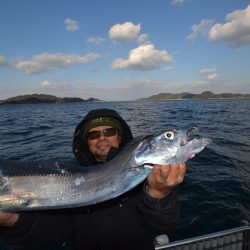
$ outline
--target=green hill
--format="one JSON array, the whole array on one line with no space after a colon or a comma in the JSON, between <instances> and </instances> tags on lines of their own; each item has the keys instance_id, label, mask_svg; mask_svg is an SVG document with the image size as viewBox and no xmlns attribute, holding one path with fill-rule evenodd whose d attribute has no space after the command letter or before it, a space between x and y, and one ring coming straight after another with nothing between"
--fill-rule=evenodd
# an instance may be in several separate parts
<instances>
[{"instance_id":1,"label":"green hill","mask_svg":"<svg viewBox=\"0 0 250 250\"><path fill-rule=\"evenodd\" d=\"M250 98L250 94L242 94L226 93L214 94L213 92L209 91L205 91L199 94L196 94L185 92L175 94L169 93L162 93L155 95L149 96L151 97L143 98L139 99L139 101L156 100L161 100L180 99L243 99Z\"/></svg>"},{"instance_id":2,"label":"green hill","mask_svg":"<svg viewBox=\"0 0 250 250\"><path fill-rule=\"evenodd\" d=\"M0 104L27 104L46 103L60 103L79 102L101 102L101 100L93 98L90 98L86 100L80 98L74 97L66 97L62 98L51 95L41 94L32 94L30 95L21 95L9 98L5 100L0 101Z\"/></svg>"}]
</instances>

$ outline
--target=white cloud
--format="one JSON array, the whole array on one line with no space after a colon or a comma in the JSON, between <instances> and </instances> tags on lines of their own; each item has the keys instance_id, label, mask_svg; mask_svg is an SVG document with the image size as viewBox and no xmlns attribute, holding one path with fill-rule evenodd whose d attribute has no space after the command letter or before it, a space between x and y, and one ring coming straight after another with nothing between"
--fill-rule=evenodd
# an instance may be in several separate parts
<instances>
[{"instance_id":1,"label":"white cloud","mask_svg":"<svg viewBox=\"0 0 250 250\"><path fill-rule=\"evenodd\" d=\"M68 31L75 31L79 29L78 23L76 21L69 18L64 20L65 25L65 29Z\"/></svg>"},{"instance_id":2,"label":"white cloud","mask_svg":"<svg viewBox=\"0 0 250 250\"><path fill-rule=\"evenodd\" d=\"M6 58L6 57L0 54L0 67L11 67L10 63L9 62Z\"/></svg>"},{"instance_id":3,"label":"white cloud","mask_svg":"<svg viewBox=\"0 0 250 250\"><path fill-rule=\"evenodd\" d=\"M218 76L217 71L218 70L214 67L210 68L204 68L199 71L199 75L200 74L206 77L206 81L213 81L217 80Z\"/></svg>"},{"instance_id":4,"label":"white cloud","mask_svg":"<svg viewBox=\"0 0 250 250\"><path fill-rule=\"evenodd\" d=\"M194 24L192 27L192 32L191 34L187 36L187 40L191 40L191 41L193 40L200 34L206 35L211 27L214 23L214 20L207 19L203 19L199 24Z\"/></svg>"},{"instance_id":5,"label":"white cloud","mask_svg":"<svg viewBox=\"0 0 250 250\"><path fill-rule=\"evenodd\" d=\"M213 74L217 72L215 71L217 71L215 67L211 67L213 68L204 68L199 71L200 74Z\"/></svg>"},{"instance_id":6,"label":"white cloud","mask_svg":"<svg viewBox=\"0 0 250 250\"><path fill-rule=\"evenodd\" d=\"M216 73L212 74L207 75L207 80L212 81L213 81L217 80L218 76L218 74Z\"/></svg>"},{"instance_id":7,"label":"white cloud","mask_svg":"<svg viewBox=\"0 0 250 250\"><path fill-rule=\"evenodd\" d=\"M104 43L104 39L100 37L91 37L87 39L87 42L90 43L94 44L99 45L103 43Z\"/></svg>"},{"instance_id":8,"label":"white cloud","mask_svg":"<svg viewBox=\"0 0 250 250\"><path fill-rule=\"evenodd\" d=\"M110 39L123 43L133 42L136 41L140 43L142 43L146 41L147 39L147 35L145 34L140 34L141 29L141 25L139 24L136 25L131 22L126 22L122 24L117 24L111 27L109 31L109 35Z\"/></svg>"},{"instance_id":9,"label":"white cloud","mask_svg":"<svg viewBox=\"0 0 250 250\"><path fill-rule=\"evenodd\" d=\"M52 84L47 80L43 80L45 81L41 82L41 86L46 87L50 86Z\"/></svg>"},{"instance_id":10,"label":"white cloud","mask_svg":"<svg viewBox=\"0 0 250 250\"><path fill-rule=\"evenodd\" d=\"M144 70L148 70L156 68L163 64L169 63L172 59L172 57L167 51L163 50L157 50L155 49L153 44L147 43L149 44L144 44L130 51L129 55L127 60L121 59L117 59L113 62L112 67L115 69L132 69L137 70L135 69Z\"/></svg>"},{"instance_id":11,"label":"white cloud","mask_svg":"<svg viewBox=\"0 0 250 250\"><path fill-rule=\"evenodd\" d=\"M178 5L183 6L184 4L184 3L192 1L190 0L171 0L172 5Z\"/></svg>"},{"instance_id":12,"label":"white cloud","mask_svg":"<svg viewBox=\"0 0 250 250\"><path fill-rule=\"evenodd\" d=\"M163 68L163 71L169 71L173 69L173 67L171 66L165 66L167 67Z\"/></svg>"},{"instance_id":13,"label":"white cloud","mask_svg":"<svg viewBox=\"0 0 250 250\"><path fill-rule=\"evenodd\" d=\"M211 41L220 42L225 42L231 45L236 47L240 47L246 44L250 44L250 5L245 9L241 10L237 10L233 12L228 14L226 17L227 22L223 24L218 23L213 26L209 32L209 38Z\"/></svg>"},{"instance_id":14,"label":"white cloud","mask_svg":"<svg viewBox=\"0 0 250 250\"><path fill-rule=\"evenodd\" d=\"M34 55L32 59L30 60L23 60L19 62L16 64L16 68L21 70L25 72L27 74L36 74L46 72L53 70L57 68L65 68L70 66L74 64L86 64L97 59L100 56L97 54L93 54L91 53L84 56L80 56L75 54L70 54L66 55L61 53L52 54L48 53L41 53L43 54Z\"/></svg>"}]
</instances>

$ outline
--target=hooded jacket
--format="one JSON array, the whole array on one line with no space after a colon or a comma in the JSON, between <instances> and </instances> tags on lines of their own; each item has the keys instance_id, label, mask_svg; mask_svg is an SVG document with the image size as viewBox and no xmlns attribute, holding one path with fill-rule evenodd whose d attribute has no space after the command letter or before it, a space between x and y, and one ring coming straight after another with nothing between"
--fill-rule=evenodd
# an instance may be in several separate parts
<instances>
[{"instance_id":1,"label":"hooded jacket","mask_svg":"<svg viewBox=\"0 0 250 250\"><path fill-rule=\"evenodd\" d=\"M39 249L38 247L56 244L60 244L66 241L72 241L72 249L77 250L113 250L111 249L128 250L139 249L150 250L154 250L154 236L168 233L177 223L179 215L179 204L176 190L171 191L167 196L161 199L153 198L147 194L144 182L133 189L117 198L91 206L69 209L64 209L52 211L48 211L21 213L18 221L13 227L0 227L0 238L8 243L29 246L33 249ZM133 138L131 131L128 125L118 113L112 110L106 109L101 109L90 111L76 127L73 140L73 152L80 165L87 166L99 164L89 152L87 144L83 142L82 133L84 123L90 119L97 117L112 117L120 120L123 128L123 135L121 145L122 148L127 142ZM120 151L116 149L112 149L108 156L108 160L112 159ZM48 248L40 248L45 250Z\"/></svg>"},{"instance_id":2,"label":"hooded jacket","mask_svg":"<svg viewBox=\"0 0 250 250\"><path fill-rule=\"evenodd\" d=\"M118 119L121 123L123 134L121 142L120 149L126 145L128 141L132 139L133 138L131 130L127 123L125 121L116 111L108 109L97 109L89 112L76 127L74 134L73 143L73 152L75 156L79 163L80 164L84 166L89 166L98 164L98 163L90 152L87 144L84 142L83 137L83 132L84 124L88 121L95 118L102 117L110 117ZM119 149L116 149L112 148L109 153L107 159L107 161L111 160L119 151Z\"/></svg>"}]
</instances>

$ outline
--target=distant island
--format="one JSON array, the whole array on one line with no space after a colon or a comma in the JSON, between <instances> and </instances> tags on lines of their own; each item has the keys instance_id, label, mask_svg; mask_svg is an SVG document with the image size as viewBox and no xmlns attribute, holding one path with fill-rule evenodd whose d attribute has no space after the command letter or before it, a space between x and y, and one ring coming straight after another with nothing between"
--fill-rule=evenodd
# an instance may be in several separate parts
<instances>
[{"instance_id":1,"label":"distant island","mask_svg":"<svg viewBox=\"0 0 250 250\"><path fill-rule=\"evenodd\" d=\"M250 94L243 94L225 93L215 94L210 91L205 91L199 94L195 94L187 92L177 93L176 94L170 93L162 93L139 99L136 101L150 101L171 100L188 100L211 99L250 99ZM9 104L28 104L51 103L63 103L96 102L105 102L99 99L93 98L84 99L76 97L57 97L53 95L43 94L31 94L29 95L21 95L9 98L5 100L0 100L0 105Z\"/></svg>"},{"instance_id":2,"label":"distant island","mask_svg":"<svg viewBox=\"0 0 250 250\"><path fill-rule=\"evenodd\" d=\"M162 93L145 98L138 99L138 101L146 101L169 100L173 100L180 99L178 100L187 99L232 99L245 99L250 98L250 94L242 94L226 93L214 94L213 92L209 91L205 91L200 94L196 94L185 92L175 94L169 93Z\"/></svg>"},{"instance_id":3,"label":"distant island","mask_svg":"<svg viewBox=\"0 0 250 250\"><path fill-rule=\"evenodd\" d=\"M57 97L53 95L41 94L31 94L29 95L21 95L14 97L9 98L5 100L1 100L0 103L1 104L28 104L47 103L63 103L82 102L103 102L103 101L98 99L92 98L90 98L86 100L80 98L74 97L62 97L64 98Z\"/></svg>"}]
</instances>

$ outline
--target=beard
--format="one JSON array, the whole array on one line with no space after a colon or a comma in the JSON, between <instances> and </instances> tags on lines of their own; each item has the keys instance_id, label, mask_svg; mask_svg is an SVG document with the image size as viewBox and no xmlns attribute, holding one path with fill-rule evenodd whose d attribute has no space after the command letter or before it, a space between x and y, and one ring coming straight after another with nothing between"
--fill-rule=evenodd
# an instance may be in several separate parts
<instances>
[{"instance_id":1,"label":"beard","mask_svg":"<svg viewBox=\"0 0 250 250\"><path fill-rule=\"evenodd\" d=\"M112 146L111 143L110 143L106 141L100 141L102 142L97 142L96 147L96 149L94 153L95 158L99 161L101 161L105 162L106 160L106 158L111 147Z\"/></svg>"}]
</instances>

